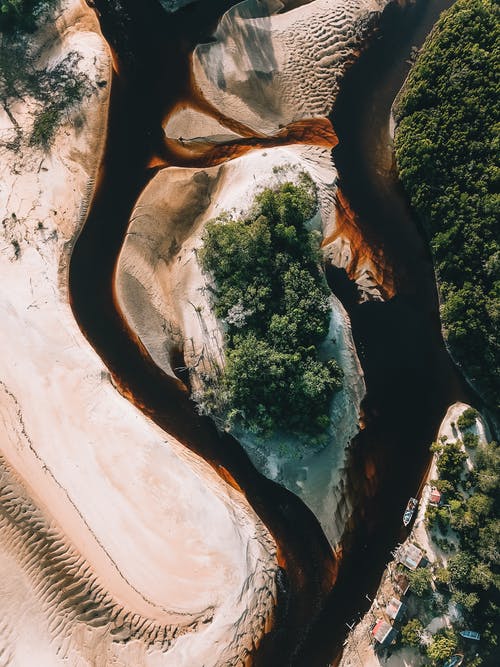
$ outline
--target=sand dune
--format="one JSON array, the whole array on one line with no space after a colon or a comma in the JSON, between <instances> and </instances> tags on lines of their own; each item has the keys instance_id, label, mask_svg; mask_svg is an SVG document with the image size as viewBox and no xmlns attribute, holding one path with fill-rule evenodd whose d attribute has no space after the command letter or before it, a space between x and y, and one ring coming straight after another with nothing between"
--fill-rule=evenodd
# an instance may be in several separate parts
<instances>
[{"instance_id":1,"label":"sand dune","mask_svg":"<svg viewBox=\"0 0 500 667\"><path fill-rule=\"evenodd\" d=\"M245 0L228 11L218 25L214 41L197 47L193 57L194 79L204 98L218 110L258 131L272 133L282 126L301 119L328 115L335 99L342 74L354 58L373 22L388 0L314 0L306 4L289 3L278 0ZM287 6L296 7L287 11Z\"/></svg>"},{"instance_id":2,"label":"sand dune","mask_svg":"<svg viewBox=\"0 0 500 667\"><path fill-rule=\"evenodd\" d=\"M119 258L116 274L116 291L122 312L156 363L173 376L172 359L178 360L180 351L189 372L194 397L203 389L203 374L212 375L215 369L224 365L224 329L213 313L210 282L196 259L205 223L225 211L243 214L249 209L256 194L263 189L289 180L296 181L302 172L307 172L318 186L320 208L311 224L319 229L332 210L336 175L330 160L328 149L304 145L254 151L220 166L205 169L171 168L160 171L146 188L137 202ZM257 441L244 432L235 433L259 469L300 496L316 514L332 544L339 542L350 508L341 494L345 448L357 431L360 403L364 394L364 385L347 315L338 300L332 295L332 319L328 340L334 339L338 344L325 346L324 357L336 357L346 372L345 388L332 402L332 428L328 445L323 451L311 454L310 447L298 441L289 441L290 449L283 454L275 441Z\"/></svg>"},{"instance_id":3,"label":"sand dune","mask_svg":"<svg viewBox=\"0 0 500 667\"><path fill-rule=\"evenodd\" d=\"M68 0L43 57L55 62L71 49L83 54L80 66L109 85L97 89L60 130L49 155L24 145L15 155L6 146L0 147L0 217L4 222L0 229L1 313L0 343L4 351L0 371L0 446L1 462L0 562L3 566L0 603L1 658L14 665L173 665L240 665L271 622L275 599L276 547L269 533L241 494L222 481L208 465L154 425L117 392L105 367L79 331L68 302L68 264L71 248L85 218L104 141L110 78L109 58L92 11L80 0ZM14 109L21 127L29 121L30 100ZM0 119L2 135L10 133L9 119L4 114Z\"/></svg>"}]
</instances>

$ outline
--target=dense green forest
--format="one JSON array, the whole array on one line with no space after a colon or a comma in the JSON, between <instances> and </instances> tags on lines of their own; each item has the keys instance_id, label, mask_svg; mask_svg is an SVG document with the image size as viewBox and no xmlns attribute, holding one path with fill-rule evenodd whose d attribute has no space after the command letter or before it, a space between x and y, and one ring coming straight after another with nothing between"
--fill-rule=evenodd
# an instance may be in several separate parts
<instances>
[{"instance_id":1,"label":"dense green forest","mask_svg":"<svg viewBox=\"0 0 500 667\"><path fill-rule=\"evenodd\" d=\"M219 378L210 378L203 403L208 412L222 415L226 426L238 424L257 434L269 435L277 431L308 434L310 442L319 441L329 425L329 407L332 394L342 385L342 372L335 360L323 361L318 358L318 346L327 336L331 312L329 304L330 293L320 267L319 234L307 230L305 223L314 213L317 206L315 189L311 180L303 174L298 185L287 183L276 189L267 189L258 195L250 214L236 220L226 215L208 223L204 236L204 244L199 256L202 267L214 277L216 288L214 307L216 314L226 325L226 367Z\"/></svg>"},{"instance_id":2,"label":"dense green forest","mask_svg":"<svg viewBox=\"0 0 500 667\"><path fill-rule=\"evenodd\" d=\"M500 401L500 357L499 353L500 301L499 165L500 91L500 5L494 0L457 0L454 6L440 18L417 59L395 109L398 126L395 139L397 162L401 179L430 240L442 302L441 313L445 335L453 355L491 407L498 409Z\"/></svg>"}]
</instances>

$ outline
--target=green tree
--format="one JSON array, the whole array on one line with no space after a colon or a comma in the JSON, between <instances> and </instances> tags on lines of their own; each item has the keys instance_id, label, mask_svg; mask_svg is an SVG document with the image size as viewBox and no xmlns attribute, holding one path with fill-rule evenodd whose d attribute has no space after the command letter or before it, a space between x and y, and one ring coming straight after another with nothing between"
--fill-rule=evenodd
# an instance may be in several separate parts
<instances>
[{"instance_id":1,"label":"green tree","mask_svg":"<svg viewBox=\"0 0 500 667\"><path fill-rule=\"evenodd\" d=\"M446 586L450 583L451 577L449 572L446 567L441 567L436 570L435 575L435 581L437 585L442 586Z\"/></svg>"},{"instance_id":2,"label":"green tree","mask_svg":"<svg viewBox=\"0 0 500 667\"><path fill-rule=\"evenodd\" d=\"M402 627L401 632L401 640L403 644L408 646L415 647L420 646L423 629L423 626L420 620L416 618L412 618L406 625Z\"/></svg>"},{"instance_id":3,"label":"green tree","mask_svg":"<svg viewBox=\"0 0 500 667\"><path fill-rule=\"evenodd\" d=\"M428 568L418 568L414 571L410 572L408 576L410 588L411 591L421 598L426 595L432 590L432 574Z\"/></svg>"},{"instance_id":4,"label":"green tree","mask_svg":"<svg viewBox=\"0 0 500 667\"><path fill-rule=\"evenodd\" d=\"M460 430L465 430L470 428L474 426L478 417L478 412L473 408L466 408L462 413L457 420L457 424Z\"/></svg>"},{"instance_id":5,"label":"green tree","mask_svg":"<svg viewBox=\"0 0 500 667\"><path fill-rule=\"evenodd\" d=\"M450 558L448 562L448 568L450 575L451 582L456 585L465 584L469 581L470 574L474 561L471 555L460 550L459 552Z\"/></svg>"},{"instance_id":6,"label":"green tree","mask_svg":"<svg viewBox=\"0 0 500 667\"><path fill-rule=\"evenodd\" d=\"M437 462L437 467L440 477L455 483L459 481L464 469L464 463L467 458L461 447L461 441L456 441L458 442L447 443L442 449Z\"/></svg>"},{"instance_id":7,"label":"green tree","mask_svg":"<svg viewBox=\"0 0 500 667\"><path fill-rule=\"evenodd\" d=\"M307 435L311 444L325 437L330 421L329 408L332 395L342 387L343 373L335 360L322 361L319 357L319 346L328 333L331 312L329 290L319 265L319 244L315 234L307 230L305 223L318 206L312 179L302 175L297 186L288 182L275 189L267 189L257 196L249 215L235 219L226 214L207 224L198 257L203 269L215 279L214 313L226 323L226 364L221 376L212 379L202 400L205 407L222 418L229 427L239 425L261 436L269 436L279 431Z\"/></svg>"},{"instance_id":8,"label":"green tree","mask_svg":"<svg viewBox=\"0 0 500 667\"><path fill-rule=\"evenodd\" d=\"M473 611L479 601L479 596L474 592L466 592L459 589L454 592L452 596L452 600L457 604L461 606L465 611L469 613Z\"/></svg>"},{"instance_id":9,"label":"green tree","mask_svg":"<svg viewBox=\"0 0 500 667\"><path fill-rule=\"evenodd\" d=\"M454 633L449 630L444 630L435 635L427 648L427 654L433 665L436 665L449 659L456 651L458 647L457 639Z\"/></svg>"},{"instance_id":10,"label":"green tree","mask_svg":"<svg viewBox=\"0 0 500 667\"><path fill-rule=\"evenodd\" d=\"M436 270L442 304L441 313L445 335L455 357L492 408L498 409L500 402L500 353L497 332L500 326L500 244L497 227L498 215L498 169L500 108L497 103L498 93L497 63L500 38L499 6L495 0L457 0L449 11L443 14L422 49L395 106L395 113L398 125L395 137L396 158L401 179L413 206L428 234ZM469 428L473 423L472 414L459 420L459 428Z\"/></svg>"}]
</instances>

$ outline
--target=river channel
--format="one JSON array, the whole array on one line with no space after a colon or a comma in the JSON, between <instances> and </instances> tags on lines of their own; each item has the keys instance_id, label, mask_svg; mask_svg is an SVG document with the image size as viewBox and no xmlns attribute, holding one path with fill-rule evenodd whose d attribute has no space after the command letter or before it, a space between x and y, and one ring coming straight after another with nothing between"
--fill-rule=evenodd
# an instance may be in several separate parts
<instances>
[{"instance_id":1,"label":"river channel","mask_svg":"<svg viewBox=\"0 0 500 667\"><path fill-rule=\"evenodd\" d=\"M447 406L455 400L468 398L464 384L450 361L441 338L436 290L429 252L397 181L388 132L390 106L406 75L411 47L420 44L442 9L453 2L422 2L415 8L390 7L384 14L381 31L347 74L330 120L340 141L332 153L340 178L340 186L363 236L385 261L394 281L395 296L385 302L358 303L357 289L342 270L328 271L329 283L347 308L368 387L363 407L365 428L352 444L349 469L349 487L357 506L338 557L334 556L316 518L296 496L257 473L240 445L231 436L219 434L209 419L199 416L182 383L167 376L154 364L120 316L113 290L115 264L135 201L158 169L147 166L164 151L162 119L178 101L190 97L189 55L196 44L209 40L220 16L236 2L229 0L197 2L169 15L153 0L96 0L95 6L104 36L113 50L116 69L112 83L107 142L96 191L86 223L74 247L70 270L71 302L79 326L108 367L121 391L157 424L210 463L224 478L233 477L278 543L281 572L275 628L262 642L254 657L254 665L326 665L338 658L347 630L346 624L366 609L392 549L401 536L401 515L409 495L417 492L429 460L428 449ZM273 143L290 143L295 139L292 131ZM253 148L247 140L245 150Z\"/></svg>"}]
</instances>

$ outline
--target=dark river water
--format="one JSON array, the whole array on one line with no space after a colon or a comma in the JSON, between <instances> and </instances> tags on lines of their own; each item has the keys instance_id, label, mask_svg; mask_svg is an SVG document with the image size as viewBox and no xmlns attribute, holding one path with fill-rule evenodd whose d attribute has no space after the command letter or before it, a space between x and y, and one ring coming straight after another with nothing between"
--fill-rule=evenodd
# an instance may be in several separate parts
<instances>
[{"instance_id":1,"label":"dark river water","mask_svg":"<svg viewBox=\"0 0 500 667\"><path fill-rule=\"evenodd\" d=\"M155 0L99 0L95 2L103 32L115 54L119 72L113 77L107 143L96 194L87 220L73 251L70 272L71 303L80 328L107 365L121 390L159 425L210 463L223 477L228 470L273 535L279 547L281 571L275 629L263 641L254 658L254 665L290 665L325 666L337 659L350 621L367 608L366 594L373 595L389 555L401 535L401 516L408 497L417 492L429 460L428 449L447 406L456 399L471 400L449 359L441 339L435 286L429 254L397 182L387 132L390 105L408 70L407 57L412 45L420 43L441 10L452 2L423 2L416 8L386 10L379 35L348 73L331 117L339 142L333 153L342 188L364 237L381 252L394 277L397 295L387 302L358 304L356 289L343 271L329 270L328 279L350 314L355 340L366 377L367 393L363 408L366 427L354 441L350 457L348 486L357 506L343 543L342 557L335 558L315 517L296 496L257 473L239 444L231 437L219 434L209 419L199 417L182 384L166 376L139 347L116 307L113 289L114 268L134 203L155 172L147 164L164 150L161 121L176 102L189 97L189 54L196 44L209 39L220 15L236 2L229 0L212 0L191 5L173 15L166 14Z\"/></svg>"}]
</instances>

